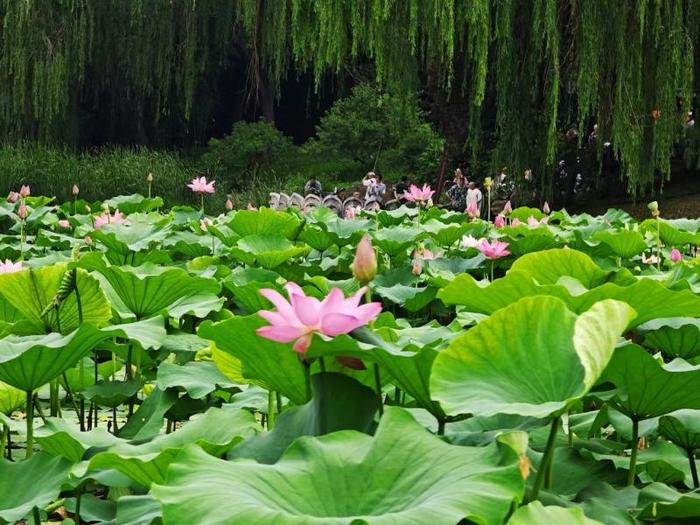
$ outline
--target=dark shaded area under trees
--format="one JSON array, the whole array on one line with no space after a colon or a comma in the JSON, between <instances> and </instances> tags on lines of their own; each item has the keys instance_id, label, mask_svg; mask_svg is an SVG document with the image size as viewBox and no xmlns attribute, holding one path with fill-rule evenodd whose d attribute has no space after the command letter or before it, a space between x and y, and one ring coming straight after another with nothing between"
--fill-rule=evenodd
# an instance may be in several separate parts
<instances>
[{"instance_id":1,"label":"dark shaded area under trees","mask_svg":"<svg viewBox=\"0 0 700 525\"><path fill-rule=\"evenodd\" d=\"M223 137L236 121L266 118L299 143L310 137L320 118L337 98L348 94L353 85L370 80L404 100L419 92L422 106L437 131L445 137L451 163L469 164L481 176L507 165L513 181L524 186L523 171L533 169L535 191L544 196L553 194L560 156L585 144L594 122L598 124L595 157L603 158L603 144L609 141L625 180L619 186L636 195L659 189L659 181L670 176L674 152L694 172L700 165L697 151L683 151L687 133L686 119L694 104L700 77L700 2L689 0L622 2L615 0L418 0L236 0L146 0L141 2L78 0L58 2L0 0L0 62L0 131L5 142L28 140L83 149L115 144L189 149L204 146L211 137Z\"/></svg>"}]
</instances>

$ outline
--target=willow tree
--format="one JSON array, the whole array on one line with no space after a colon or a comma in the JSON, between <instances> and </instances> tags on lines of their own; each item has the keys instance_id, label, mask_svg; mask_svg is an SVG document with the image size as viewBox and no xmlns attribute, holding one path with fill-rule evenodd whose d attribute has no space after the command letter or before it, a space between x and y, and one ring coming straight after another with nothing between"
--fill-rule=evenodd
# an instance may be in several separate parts
<instances>
[{"instance_id":1,"label":"willow tree","mask_svg":"<svg viewBox=\"0 0 700 525\"><path fill-rule=\"evenodd\" d=\"M414 93L427 85L438 86L445 96L460 97L465 101L461 117L465 131L464 147L477 155L484 145L484 130L495 136L494 163L508 167L515 178L531 168L544 191L551 182L551 167L555 161L558 134L573 123L583 135L596 122L600 141L611 141L633 193L648 190L658 172L668 177L673 146L683 135L686 115L697 87L700 62L700 1L696 0L327 0L0 0L3 22L0 37L0 130L8 137L57 141L81 124L79 108L97 104L106 96L137 118L206 121L218 78L232 61L245 59L245 68L239 70L252 101L276 97L285 77L309 71L318 85L358 64L371 64L376 83L396 93Z\"/></svg>"}]
</instances>

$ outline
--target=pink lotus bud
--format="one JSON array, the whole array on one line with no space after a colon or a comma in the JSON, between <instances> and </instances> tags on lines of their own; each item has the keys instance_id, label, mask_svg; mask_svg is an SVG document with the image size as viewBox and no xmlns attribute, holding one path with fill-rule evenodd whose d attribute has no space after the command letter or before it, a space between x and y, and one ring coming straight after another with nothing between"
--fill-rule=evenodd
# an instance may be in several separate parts
<instances>
[{"instance_id":1,"label":"pink lotus bud","mask_svg":"<svg viewBox=\"0 0 700 525\"><path fill-rule=\"evenodd\" d=\"M26 219L28 215L28 211L26 206L23 201L19 206L18 211L18 215L21 220L25 220Z\"/></svg>"},{"instance_id":2,"label":"pink lotus bud","mask_svg":"<svg viewBox=\"0 0 700 525\"><path fill-rule=\"evenodd\" d=\"M681 253L678 249L674 248L671 251L670 255L670 259L673 263L677 263L681 261L682 261L683 258Z\"/></svg>"},{"instance_id":3,"label":"pink lotus bud","mask_svg":"<svg viewBox=\"0 0 700 525\"><path fill-rule=\"evenodd\" d=\"M20 196L19 193L12 191L11 191L8 196L7 199L8 202L13 204L16 203Z\"/></svg>"},{"instance_id":4,"label":"pink lotus bud","mask_svg":"<svg viewBox=\"0 0 700 525\"><path fill-rule=\"evenodd\" d=\"M538 220L534 217L533 216L529 216L527 220L528 227L529 226L537 226L540 224Z\"/></svg>"},{"instance_id":5,"label":"pink lotus bud","mask_svg":"<svg viewBox=\"0 0 700 525\"><path fill-rule=\"evenodd\" d=\"M84 239L85 244L89 246L93 244L93 240L92 240L91 236L86 236Z\"/></svg>"},{"instance_id":6,"label":"pink lotus bud","mask_svg":"<svg viewBox=\"0 0 700 525\"><path fill-rule=\"evenodd\" d=\"M79 188L75 183L72 188L72 192L73 196L77 197L78 196L80 192Z\"/></svg>"},{"instance_id":7,"label":"pink lotus bud","mask_svg":"<svg viewBox=\"0 0 700 525\"><path fill-rule=\"evenodd\" d=\"M495 227L500 229L504 227L505 225L505 220L503 216L499 214L495 217L494 222Z\"/></svg>"},{"instance_id":8,"label":"pink lotus bud","mask_svg":"<svg viewBox=\"0 0 700 525\"><path fill-rule=\"evenodd\" d=\"M230 211L233 210L233 203L231 199L232 198L227 198L225 205L226 210Z\"/></svg>"},{"instance_id":9,"label":"pink lotus bud","mask_svg":"<svg viewBox=\"0 0 700 525\"><path fill-rule=\"evenodd\" d=\"M545 201L543 207L542 206L542 210L545 214L549 214L550 212L550 208L547 201Z\"/></svg>"},{"instance_id":10,"label":"pink lotus bud","mask_svg":"<svg viewBox=\"0 0 700 525\"><path fill-rule=\"evenodd\" d=\"M505 204L503 210L503 214L506 215L510 214L512 211L512 207L511 202L509 199Z\"/></svg>"},{"instance_id":11,"label":"pink lotus bud","mask_svg":"<svg viewBox=\"0 0 700 525\"><path fill-rule=\"evenodd\" d=\"M345 214L344 212L345 219L351 220L356 218L356 211L354 206L350 206L345 209Z\"/></svg>"},{"instance_id":12,"label":"pink lotus bud","mask_svg":"<svg viewBox=\"0 0 700 525\"><path fill-rule=\"evenodd\" d=\"M412 267L412 273L418 276L419 275L421 274L423 269L423 265L422 261L419 257L415 257L413 258Z\"/></svg>"},{"instance_id":13,"label":"pink lotus bud","mask_svg":"<svg viewBox=\"0 0 700 525\"><path fill-rule=\"evenodd\" d=\"M371 242L369 235L365 234L358 245L352 267L353 276L364 285L372 281L376 275L377 271L377 257Z\"/></svg>"},{"instance_id":14,"label":"pink lotus bud","mask_svg":"<svg viewBox=\"0 0 700 525\"><path fill-rule=\"evenodd\" d=\"M70 227L70 222L67 220L63 219L58 221L58 226L65 229L69 229Z\"/></svg>"},{"instance_id":15,"label":"pink lotus bud","mask_svg":"<svg viewBox=\"0 0 700 525\"><path fill-rule=\"evenodd\" d=\"M512 227L516 227L520 225L521 223L521 221L517 218L516 218L512 220L511 225Z\"/></svg>"},{"instance_id":16,"label":"pink lotus bud","mask_svg":"<svg viewBox=\"0 0 700 525\"><path fill-rule=\"evenodd\" d=\"M30 196L31 192L30 187L27 185L22 185L19 192L20 196L23 198Z\"/></svg>"}]
</instances>

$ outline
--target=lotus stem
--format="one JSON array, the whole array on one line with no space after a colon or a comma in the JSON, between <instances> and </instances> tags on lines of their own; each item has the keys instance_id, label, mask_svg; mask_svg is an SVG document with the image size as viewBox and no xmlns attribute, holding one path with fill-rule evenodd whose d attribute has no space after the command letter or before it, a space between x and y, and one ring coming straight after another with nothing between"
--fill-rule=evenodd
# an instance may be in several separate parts
<instances>
[{"instance_id":1,"label":"lotus stem","mask_svg":"<svg viewBox=\"0 0 700 525\"><path fill-rule=\"evenodd\" d=\"M444 418L438 418L437 420L438 424L438 428L437 433L438 436L444 436L445 430L446 422Z\"/></svg>"},{"instance_id":2,"label":"lotus stem","mask_svg":"<svg viewBox=\"0 0 700 525\"><path fill-rule=\"evenodd\" d=\"M268 415L267 428L269 432L274 427L275 419L274 393L274 392L271 389L268 393Z\"/></svg>"},{"instance_id":3,"label":"lotus stem","mask_svg":"<svg viewBox=\"0 0 700 525\"><path fill-rule=\"evenodd\" d=\"M34 408L33 399L33 390L26 390L26 429L27 433L26 440L26 458L30 458L33 454L33 443L34 439L33 430Z\"/></svg>"},{"instance_id":4,"label":"lotus stem","mask_svg":"<svg viewBox=\"0 0 700 525\"><path fill-rule=\"evenodd\" d=\"M321 372L325 372L326 370L325 360L324 357L319 357L319 364Z\"/></svg>"},{"instance_id":5,"label":"lotus stem","mask_svg":"<svg viewBox=\"0 0 700 525\"><path fill-rule=\"evenodd\" d=\"M528 501L534 501L538 499L539 492L542 487L549 468L549 465L552 460L556 442L556 437L560 419L559 415L551 421L550 431L543 456L538 469L532 492Z\"/></svg>"},{"instance_id":6,"label":"lotus stem","mask_svg":"<svg viewBox=\"0 0 700 525\"><path fill-rule=\"evenodd\" d=\"M700 488L700 481L699 481L697 468L693 451L693 449L687 449L687 453L689 461L689 464L693 482L694 489Z\"/></svg>"},{"instance_id":7,"label":"lotus stem","mask_svg":"<svg viewBox=\"0 0 700 525\"><path fill-rule=\"evenodd\" d=\"M76 489L76 502L74 516L74 520L77 525L80 525L80 521L81 501L83 489L83 485L80 483Z\"/></svg>"},{"instance_id":8,"label":"lotus stem","mask_svg":"<svg viewBox=\"0 0 700 525\"><path fill-rule=\"evenodd\" d=\"M379 410L380 418L384 412L383 407L382 386L379 365L375 362L373 366L374 372L374 376L378 398L379 404Z\"/></svg>"},{"instance_id":9,"label":"lotus stem","mask_svg":"<svg viewBox=\"0 0 700 525\"><path fill-rule=\"evenodd\" d=\"M35 525L42 525L41 520L40 512L39 508L35 506L32 510L33 518Z\"/></svg>"},{"instance_id":10,"label":"lotus stem","mask_svg":"<svg viewBox=\"0 0 700 525\"><path fill-rule=\"evenodd\" d=\"M4 423L2 423L2 431L0 435L0 458L5 458L5 449L7 445L9 436L9 427Z\"/></svg>"},{"instance_id":11,"label":"lotus stem","mask_svg":"<svg viewBox=\"0 0 700 525\"><path fill-rule=\"evenodd\" d=\"M636 475L636 467L638 451L639 431L639 423L637 419L632 419L632 437L631 450L630 463L627 480L627 486L633 486L635 481Z\"/></svg>"},{"instance_id":12,"label":"lotus stem","mask_svg":"<svg viewBox=\"0 0 700 525\"><path fill-rule=\"evenodd\" d=\"M306 394L307 400L311 400L312 396L311 384L310 371L310 367L309 363L303 359L302 364L305 380Z\"/></svg>"},{"instance_id":13,"label":"lotus stem","mask_svg":"<svg viewBox=\"0 0 700 525\"><path fill-rule=\"evenodd\" d=\"M275 391L276 405L277 414L280 414L282 409L282 401L281 394L277 391Z\"/></svg>"}]
</instances>

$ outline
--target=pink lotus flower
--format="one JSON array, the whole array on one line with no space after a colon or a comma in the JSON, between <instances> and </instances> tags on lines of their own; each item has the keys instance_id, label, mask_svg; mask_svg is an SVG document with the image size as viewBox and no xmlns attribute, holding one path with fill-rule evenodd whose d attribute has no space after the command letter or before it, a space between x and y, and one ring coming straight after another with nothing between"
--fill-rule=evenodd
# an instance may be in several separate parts
<instances>
[{"instance_id":1,"label":"pink lotus flower","mask_svg":"<svg viewBox=\"0 0 700 525\"><path fill-rule=\"evenodd\" d=\"M17 202L17 201L20 197L19 193L12 191L11 191L8 196L7 199L8 202L13 204Z\"/></svg>"},{"instance_id":2,"label":"pink lotus flower","mask_svg":"<svg viewBox=\"0 0 700 525\"><path fill-rule=\"evenodd\" d=\"M356 218L356 210L354 206L348 206L345 210L344 215L345 219L351 220Z\"/></svg>"},{"instance_id":3,"label":"pink lotus flower","mask_svg":"<svg viewBox=\"0 0 700 525\"><path fill-rule=\"evenodd\" d=\"M520 226L521 222L518 218L514 218L511 222L511 226L514 227Z\"/></svg>"},{"instance_id":4,"label":"pink lotus flower","mask_svg":"<svg viewBox=\"0 0 700 525\"><path fill-rule=\"evenodd\" d=\"M25 198L31 195L31 193L30 186L26 185L22 185L20 189L19 194L22 198Z\"/></svg>"},{"instance_id":5,"label":"pink lotus flower","mask_svg":"<svg viewBox=\"0 0 700 525\"><path fill-rule=\"evenodd\" d=\"M75 183L72 188L72 193L74 197L76 197L78 196L80 192L79 188Z\"/></svg>"},{"instance_id":6,"label":"pink lotus flower","mask_svg":"<svg viewBox=\"0 0 700 525\"><path fill-rule=\"evenodd\" d=\"M357 247L355 256L351 267L353 275L359 282L365 285L372 281L376 275L377 271L377 258L376 253L372 245L369 235L365 234L362 238Z\"/></svg>"},{"instance_id":7,"label":"pink lotus flower","mask_svg":"<svg viewBox=\"0 0 700 525\"><path fill-rule=\"evenodd\" d=\"M543 213L548 214L550 213L550 207L547 201L545 201L543 206L542 209Z\"/></svg>"},{"instance_id":8,"label":"pink lotus flower","mask_svg":"<svg viewBox=\"0 0 700 525\"><path fill-rule=\"evenodd\" d=\"M673 263L677 263L681 261L682 261L683 257L681 253L678 249L674 248L671 251L670 255L670 259Z\"/></svg>"},{"instance_id":9,"label":"pink lotus flower","mask_svg":"<svg viewBox=\"0 0 700 525\"><path fill-rule=\"evenodd\" d=\"M23 269L22 262L20 261L13 263L9 258L4 261L0 260L0 273L13 273L21 271Z\"/></svg>"},{"instance_id":10,"label":"pink lotus flower","mask_svg":"<svg viewBox=\"0 0 700 525\"><path fill-rule=\"evenodd\" d=\"M511 202L509 199L505 204L503 210L503 214L506 215L510 214L512 211L512 207Z\"/></svg>"},{"instance_id":11,"label":"pink lotus flower","mask_svg":"<svg viewBox=\"0 0 700 525\"><path fill-rule=\"evenodd\" d=\"M60 220L57 222L58 226L65 229L69 229L71 226L69 221L64 219L62 220Z\"/></svg>"},{"instance_id":12,"label":"pink lotus flower","mask_svg":"<svg viewBox=\"0 0 700 525\"><path fill-rule=\"evenodd\" d=\"M21 220L25 220L27 218L28 214L28 210L26 204L22 201L18 209L18 216Z\"/></svg>"},{"instance_id":13,"label":"pink lotus flower","mask_svg":"<svg viewBox=\"0 0 700 525\"><path fill-rule=\"evenodd\" d=\"M648 257L643 253L642 252L641 259L644 264L653 265L658 263L659 259L656 255L652 254Z\"/></svg>"},{"instance_id":14,"label":"pink lotus flower","mask_svg":"<svg viewBox=\"0 0 700 525\"><path fill-rule=\"evenodd\" d=\"M206 177L202 176L204 177L194 178L187 186L195 193L200 193L202 194L207 193L212 194L216 192L214 187L215 181L207 182Z\"/></svg>"},{"instance_id":15,"label":"pink lotus flower","mask_svg":"<svg viewBox=\"0 0 700 525\"><path fill-rule=\"evenodd\" d=\"M537 219L532 216L529 216L527 220L527 225L530 226L539 226L540 224L540 223Z\"/></svg>"},{"instance_id":16,"label":"pink lotus flower","mask_svg":"<svg viewBox=\"0 0 700 525\"><path fill-rule=\"evenodd\" d=\"M482 254L487 258L493 260L501 258L510 255L510 253L507 249L508 247L508 243L495 240L490 243L484 238L477 247Z\"/></svg>"},{"instance_id":17,"label":"pink lotus flower","mask_svg":"<svg viewBox=\"0 0 700 525\"><path fill-rule=\"evenodd\" d=\"M418 276L422 273L423 267L423 263L421 258L419 257L414 257L412 261L412 273Z\"/></svg>"},{"instance_id":18,"label":"pink lotus flower","mask_svg":"<svg viewBox=\"0 0 700 525\"><path fill-rule=\"evenodd\" d=\"M110 215L108 211L103 212L103 213L95 218L94 223L94 229L99 230L106 224L120 224L125 222L125 218L123 214L116 210L114 215Z\"/></svg>"},{"instance_id":19,"label":"pink lotus flower","mask_svg":"<svg viewBox=\"0 0 700 525\"><path fill-rule=\"evenodd\" d=\"M485 239L480 239L478 240L474 237L471 235L464 235L461 242L463 248L478 248L480 242Z\"/></svg>"},{"instance_id":20,"label":"pink lotus flower","mask_svg":"<svg viewBox=\"0 0 700 525\"><path fill-rule=\"evenodd\" d=\"M415 251L414 256L418 257L423 260L435 260L436 256L432 251L428 249L423 246L420 247L420 248Z\"/></svg>"},{"instance_id":21,"label":"pink lotus flower","mask_svg":"<svg viewBox=\"0 0 700 525\"><path fill-rule=\"evenodd\" d=\"M233 210L234 205L233 204L232 200L229 198L226 199L225 206L226 210L229 211Z\"/></svg>"},{"instance_id":22,"label":"pink lotus flower","mask_svg":"<svg viewBox=\"0 0 700 525\"><path fill-rule=\"evenodd\" d=\"M420 188L413 184L411 184L408 191L403 194L404 199L410 202L415 202L422 205L428 202L431 198L435 192L432 190L428 184L424 184L422 188Z\"/></svg>"},{"instance_id":23,"label":"pink lotus flower","mask_svg":"<svg viewBox=\"0 0 700 525\"><path fill-rule=\"evenodd\" d=\"M480 212L478 204L476 200L471 200L468 205L466 210L467 214L470 218L475 218L479 216Z\"/></svg>"},{"instance_id":24,"label":"pink lotus flower","mask_svg":"<svg viewBox=\"0 0 700 525\"><path fill-rule=\"evenodd\" d=\"M257 313L271 324L260 328L256 332L264 338L283 343L294 342L293 350L302 354L308 350L314 333L330 337L346 334L368 323L377 317L381 311L381 304L375 302L362 305L359 304L366 290L365 286L351 297L345 298L341 290L334 287L323 301L306 295L300 286L292 282L288 282L286 288L289 297L289 301L276 291L271 289L263 289L259 292L276 306L277 311L262 310Z\"/></svg>"},{"instance_id":25,"label":"pink lotus flower","mask_svg":"<svg viewBox=\"0 0 700 525\"><path fill-rule=\"evenodd\" d=\"M213 224L211 220L208 218L204 218L200 220L200 229L206 232L208 231L208 226Z\"/></svg>"},{"instance_id":26,"label":"pink lotus flower","mask_svg":"<svg viewBox=\"0 0 700 525\"><path fill-rule=\"evenodd\" d=\"M503 216L499 214L495 217L494 222L495 227L499 229L504 227L505 225L505 220Z\"/></svg>"}]
</instances>

